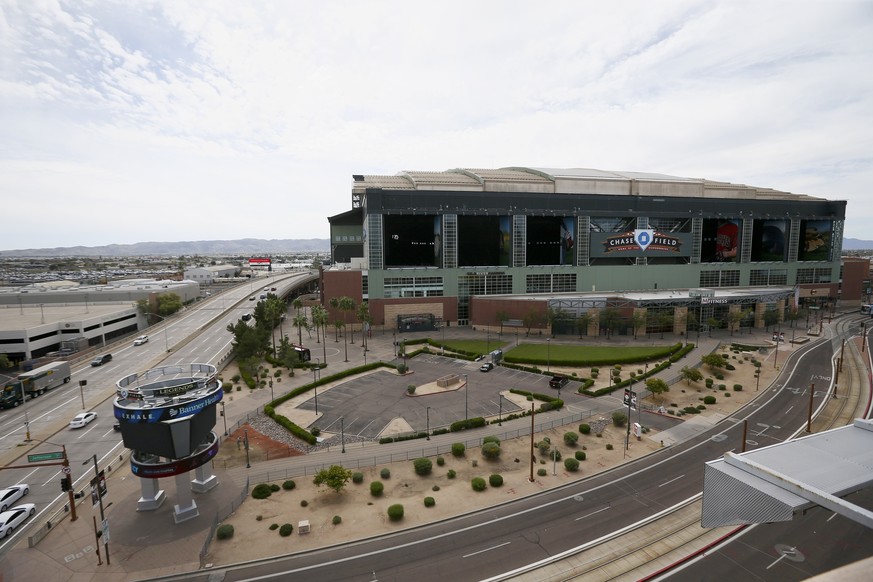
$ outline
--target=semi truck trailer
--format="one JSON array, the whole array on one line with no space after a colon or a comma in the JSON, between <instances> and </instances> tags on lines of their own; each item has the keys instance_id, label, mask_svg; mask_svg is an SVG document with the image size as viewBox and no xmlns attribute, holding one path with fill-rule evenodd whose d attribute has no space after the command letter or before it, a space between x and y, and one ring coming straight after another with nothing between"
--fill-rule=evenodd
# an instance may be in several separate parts
<instances>
[{"instance_id":1,"label":"semi truck trailer","mask_svg":"<svg viewBox=\"0 0 873 582\"><path fill-rule=\"evenodd\" d=\"M17 407L27 399L34 398L52 389L69 382L71 378L71 368L69 362L63 361L50 363L19 375L13 380L7 382L0 397L0 407L7 408Z\"/></svg>"}]
</instances>

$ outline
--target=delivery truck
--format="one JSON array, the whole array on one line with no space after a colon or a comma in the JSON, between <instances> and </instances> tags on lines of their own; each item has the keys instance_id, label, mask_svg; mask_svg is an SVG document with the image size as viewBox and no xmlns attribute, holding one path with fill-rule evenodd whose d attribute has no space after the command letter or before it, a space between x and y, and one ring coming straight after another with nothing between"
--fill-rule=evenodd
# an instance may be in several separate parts
<instances>
[{"instance_id":1,"label":"delivery truck","mask_svg":"<svg viewBox=\"0 0 873 582\"><path fill-rule=\"evenodd\" d=\"M0 397L0 405L4 408L11 408L23 403L27 399L34 398L52 389L69 382L71 378L71 368L69 363L65 361L57 361L42 366L21 374L16 378L7 382Z\"/></svg>"}]
</instances>

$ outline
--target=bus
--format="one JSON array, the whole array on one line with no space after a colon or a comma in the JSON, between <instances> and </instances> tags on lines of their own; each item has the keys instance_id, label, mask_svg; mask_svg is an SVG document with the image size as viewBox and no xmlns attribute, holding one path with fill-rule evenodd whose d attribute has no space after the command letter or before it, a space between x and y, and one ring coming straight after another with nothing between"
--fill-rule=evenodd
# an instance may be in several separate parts
<instances>
[{"instance_id":1,"label":"bus","mask_svg":"<svg viewBox=\"0 0 873 582\"><path fill-rule=\"evenodd\" d=\"M861 307L861 311L860 309L861 314L866 314L873 315L873 304L862 304Z\"/></svg>"}]
</instances>

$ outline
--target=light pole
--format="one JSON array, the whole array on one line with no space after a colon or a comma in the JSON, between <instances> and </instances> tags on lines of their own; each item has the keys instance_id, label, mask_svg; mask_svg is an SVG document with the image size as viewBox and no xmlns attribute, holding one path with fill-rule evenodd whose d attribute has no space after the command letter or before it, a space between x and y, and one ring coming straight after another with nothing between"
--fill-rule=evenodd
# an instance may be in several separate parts
<instances>
[{"instance_id":1,"label":"light pole","mask_svg":"<svg viewBox=\"0 0 873 582\"><path fill-rule=\"evenodd\" d=\"M498 425L502 427L502 394L498 393L499 404L499 408Z\"/></svg>"},{"instance_id":2,"label":"light pole","mask_svg":"<svg viewBox=\"0 0 873 582\"><path fill-rule=\"evenodd\" d=\"M429 414L430 406L426 407L426 440L430 440L429 421Z\"/></svg>"},{"instance_id":3,"label":"light pole","mask_svg":"<svg viewBox=\"0 0 873 582\"><path fill-rule=\"evenodd\" d=\"M247 433L247 429L244 429L244 447L246 455L246 468L251 468L250 462L249 451L249 441Z\"/></svg>"},{"instance_id":4,"label":"light pole","mask_svg":"<svg viewBox=\"0 0 873 582\"><path fill-rule=\"evenodd\" d=\"M468 382L468 378L467 374L464 374L465 384L464 388L465 390L465 420L469 419L468 418L468 395L469 389Z\"/></svg>"},{"instance_id":5,"label":"light pole","mask_svg":"<svg viewBox=\"0 0 873 582\"><path fill-rule=\"evenodd\" d=\"M225 403L226 402L222 401L220 403L222 408L221 409L221 416L223 417L224 421L224 436L228 436L227 422L226 415L226 410Z\"/></svg>"},{"instance_id":6,"label":"light pole","mask_svg":"<svg viewBox=\"0 0 873 582\"><path fill-rule=\"evenodd\" d=\"M345 453L346 452L344 440L344 417L341 417L341 444L342 446L341 453Z\"/></svg>"},{"instance_id":7,"label":"light pole","mask_svg":"<svg viewBox=\"0 0 873 582\"><path fill-rule=\"evenodd\" d=\"M29 420L28 411L25 406L26 402L26 394L24 388L24 382L19 380L19 385L21 389L22 407L25 407L24 411L25 413L25 423L26 435L25 442L31 442L31 434L29 428Z\"/></svg>"},{"instance_id":8,"label":"light pole","mask_svg":"<svg viewBox=\"0 0 873 582\"><path fill-rule=\"evenodd\" d=\"M551 338L547 338L547 372L550 372L550 344Z\"/></svg>"},{"instance_id":9,"label":"light pole","mask_svg":"<svg viewBox=\"0 0 873 582\"><path fill-rule=\"evenodd\" d=\"M100 476L96 453L92 457L95 473L95 477L94 481L96 489L101 521L101 526L102 528L105 522L105 518ZM111 565L108 544L108 539L104 538L104 546L106 561L107 565ZM82 463L83 466L88 464L88 459Z\"/></svg>"},{"instance_id":10,"label":"light pole","mask_svg":"<svg viewBox=\"0 0 873 582\"><path fill-rule=\"evenodd\" d=\"M165 341L165 352L169 352L167 333L167 326L165 325L163 329L163 333ZM162 322L167 318L154 313L147 312L143 315L158 317Z\"/></svg>"}]
</instances>

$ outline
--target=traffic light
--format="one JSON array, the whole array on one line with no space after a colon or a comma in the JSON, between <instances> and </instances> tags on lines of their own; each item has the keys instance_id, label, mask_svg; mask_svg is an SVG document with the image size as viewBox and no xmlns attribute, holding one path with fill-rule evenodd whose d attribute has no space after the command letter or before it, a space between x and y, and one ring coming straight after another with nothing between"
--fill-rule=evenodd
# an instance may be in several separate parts
<instances>
[{"instance_id":1,"label":"traffic light","mask_svg":"<svg viewBox=\"0 0 873 582\"><path fill-rule=\"evenodd\" d=\"M61 480L61 488L62 492L68 492L70 489L69 485L68 480L65 476Z\"/></svg>"}]
</instances>

